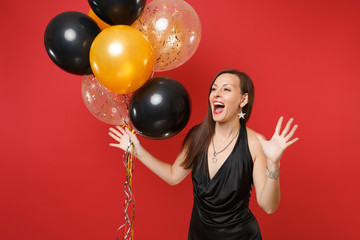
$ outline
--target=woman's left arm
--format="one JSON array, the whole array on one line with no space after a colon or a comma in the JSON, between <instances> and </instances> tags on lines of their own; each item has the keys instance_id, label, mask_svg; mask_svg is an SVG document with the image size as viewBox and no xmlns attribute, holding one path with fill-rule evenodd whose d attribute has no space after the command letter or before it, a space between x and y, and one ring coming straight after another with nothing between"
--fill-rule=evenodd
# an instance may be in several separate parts
<instances>
[{"instance_id":1,"label":"woman's left arm","mask_svg":"<svg viewBox=\"0 0 360 240\"><path fill-rule=\"evenodd\" d=\"M255 133L257 139L253 139L252 144L249 140L250 149L254 158L253 179L257 197L257 201L260 207L268 214L274 213L280 203L280 183L279 179L280 169L280 160L282 155L286 148L296 142L299 138L293 138L295 132L298 126L296 125L291 128L293 119L290 119L281 133L283 117L280 117L276 127L275 132L271 139L268 142L262 135Z\"/></svg>"}]
</instances>

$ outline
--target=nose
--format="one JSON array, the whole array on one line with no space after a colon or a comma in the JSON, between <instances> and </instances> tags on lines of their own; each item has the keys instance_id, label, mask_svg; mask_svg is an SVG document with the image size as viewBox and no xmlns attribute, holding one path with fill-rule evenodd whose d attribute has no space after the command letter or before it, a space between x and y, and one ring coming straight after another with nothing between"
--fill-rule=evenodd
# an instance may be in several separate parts
<instances>
[{"instance_id":1,"label":"nose","mask_svg":"<svg viewBox=\"0 0 360 240\"><path fill-rule=\"evenodd\" d=\"M214 92L214 97L220 97L221 96L220 93L220 89L216 89Z\"/></svg>"}]
</instances>

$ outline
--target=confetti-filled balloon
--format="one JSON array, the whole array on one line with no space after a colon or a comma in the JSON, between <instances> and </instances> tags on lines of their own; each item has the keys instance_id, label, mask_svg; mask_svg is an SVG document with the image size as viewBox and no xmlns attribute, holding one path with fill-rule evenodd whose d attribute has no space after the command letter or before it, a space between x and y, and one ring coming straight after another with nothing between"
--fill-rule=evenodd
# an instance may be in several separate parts
<instances>
[{"instance_id":1,"label":"confetti-filled balloon","mask_svg":"<svg viewBox=\"0 0 360 240\"><path fill-rule=\"evenodd\" d=\"M100 82L108 89L113 92L123 94L127 94L135 91L143 85L148 79L153 71L154 61L154 57L152 48L149 42L141 32L134 28L124 25L116 25L107 28L100 32L94 40L90 49L90 63L93 73Z\"/></svg>"},{"instance_id":2,"label":"confetti-filled balloon","mask_svg":"<svg viewBox=\"0 0 360 240\"><path fill-rule=\"evenodd\" d=\"M199 18L194 9L189 4L182 0L154 0L145 6L145 9L139 18L132 26L140 30L149 40L154 50L155 60L154 71L166 71L180 66L193 56L199 44L201 36L201 26Z\"/></svg>"},{"instance_id":3,"label":"confetti-filled balloon","mask_svg":"<svg viewBox=\"0 0 360 240\"><path fill-rule=\"evenodd\" d=\"M84 76L82 83L82 96L85 104L88 109L96 118L105 123L113 125L122 125L125 123L129 123L129 119L128 106L130 99L131 95L116 94L110 91L100 84L93 75Z\"/></svg>"}]
</instances>

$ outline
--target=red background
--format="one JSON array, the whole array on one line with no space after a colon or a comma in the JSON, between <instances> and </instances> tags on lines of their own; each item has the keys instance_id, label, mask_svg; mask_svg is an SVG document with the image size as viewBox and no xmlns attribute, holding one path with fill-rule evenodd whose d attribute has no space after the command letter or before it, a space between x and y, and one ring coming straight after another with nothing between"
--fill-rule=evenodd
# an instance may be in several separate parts
<instances>
[{"instance_id":1,"label":"red background","mask_svg":"<svg viewBox=\"0 0 360 240\"><path fill-rule=\"evenodd\" d=\"M257 205L253 194L251 208L259 222L264 239L359 239L359 170L359 140L360 40L360 2L356 0L254 1L232 0L223 1L213 0L204 1L188 0L198 14L202 23L203 35L198 51L186 64L174 70L157 74L175 78L188 89L192 100L192 116L186 129L171 139L158 141L141 138L141 142L156 156L165 161L172 162L180 149L180 143L189 128L205 117L209 84L218 71L231 67L247 72L254 81L256 92L253 114L248 126L270 138L279 116L294 117L300 128L297 133L301 140L286 151L283 157L281 178L282 198L279 209L272 215L266 215ZM4 0L1 5L0 74L1 117L0 194L0 239L114 239L117 228L123 223L124 171L121 152L108 146L111 140L107 134L109 126L99 121L88 112L81 97L81 76L70 75L58 68L47 55L43 43L44 31L49 21L59 13L72 10L87 13L89 9L87 1L60 0L18 1ZM136 200L135 239L186 239L192 204L192 188L190 176L180 184L172 187L161 181L140 163L135 161L134 190Z\"/></svg>"}]
</instances>

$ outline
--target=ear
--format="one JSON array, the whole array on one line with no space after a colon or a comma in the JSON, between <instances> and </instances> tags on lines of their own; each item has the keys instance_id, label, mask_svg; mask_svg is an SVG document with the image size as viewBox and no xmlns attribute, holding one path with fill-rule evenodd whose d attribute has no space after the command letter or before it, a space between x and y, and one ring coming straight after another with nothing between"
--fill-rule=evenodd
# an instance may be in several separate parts
<instances>
[{"instance_id":1,"label":"ear","mask_svg":"<svg viewBox=\"0 0 360 240\"><path fill-rule=\"evenodd\" d=\"M248 97L248 93L244 93L246 94L243 94L241 98L240 107L243 108L248 102L249 101Z\"/></svg>"}]
</instances>

